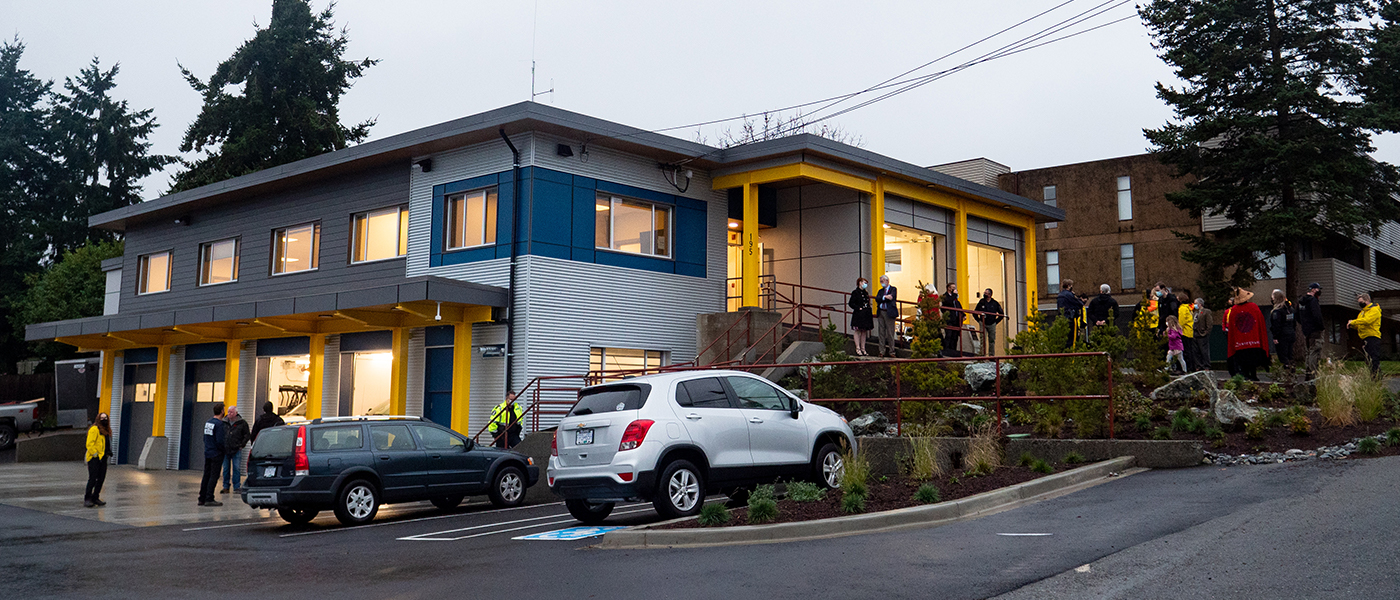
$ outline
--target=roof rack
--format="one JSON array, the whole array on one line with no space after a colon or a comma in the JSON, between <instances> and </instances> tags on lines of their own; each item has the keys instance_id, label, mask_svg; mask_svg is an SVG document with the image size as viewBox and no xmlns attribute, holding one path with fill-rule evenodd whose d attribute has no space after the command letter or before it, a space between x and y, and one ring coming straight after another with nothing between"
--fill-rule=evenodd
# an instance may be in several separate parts
<instances>
[{"instance_id":1,"label":"roof rack","mask_svg":"<svg viewBox=\"0 0 1400 600\"><path fill-rule=\"evenodd\" d=\"M384 421L397 421L401 420L424 421L425 419L419 416L395 415L363 415L361 416L329 417L318 418L310 421L313 424L347 422Z\"/></svg>"}]
</instances>

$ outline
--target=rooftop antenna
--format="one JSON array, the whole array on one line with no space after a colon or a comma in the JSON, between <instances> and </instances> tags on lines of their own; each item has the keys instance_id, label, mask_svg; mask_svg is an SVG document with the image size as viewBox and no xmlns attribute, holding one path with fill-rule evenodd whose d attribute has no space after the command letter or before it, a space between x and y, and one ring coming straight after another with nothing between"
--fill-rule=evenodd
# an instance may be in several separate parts
<instances>
[{"instance_id":1,"label":"rooftop antenna","mask_svg":"<svg viewBox=\"0 0 1400 600\"><path fill-rule=\"evenodd\" d=\"M554 89L554 85L551 77L550 89L543 91L536 91L536 70L535 51L537 36L538 10L538 0L535 0L534 7L534 18L532 28L532 49L531 72L531 95L530 100L533 101L536 97L546 94L550 94L550 102L553 103L554 99L553 95Z\"/></svg>"}]
</instances>

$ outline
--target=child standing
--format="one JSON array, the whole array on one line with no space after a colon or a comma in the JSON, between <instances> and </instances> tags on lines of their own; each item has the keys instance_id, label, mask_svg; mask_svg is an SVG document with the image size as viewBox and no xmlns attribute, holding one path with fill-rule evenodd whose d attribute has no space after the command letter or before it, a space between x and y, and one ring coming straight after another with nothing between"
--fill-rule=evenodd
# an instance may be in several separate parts
<instances>
[{"instance_id":1,"label":"child standing","mask_svg":"<svg viewBox=\"0 0 1400 600\"><path fill-rule=\"evenodd\" d=\"M1166 321L1168 345L1168 352L1166 358L1169 370L1174 367L1173 360L1174 358L1180 365L1184 374L1190 372L1187 366L1183 355L1184 345L1182 330L1176 316L1167 316Z\"/></svg>"}]
</instances>

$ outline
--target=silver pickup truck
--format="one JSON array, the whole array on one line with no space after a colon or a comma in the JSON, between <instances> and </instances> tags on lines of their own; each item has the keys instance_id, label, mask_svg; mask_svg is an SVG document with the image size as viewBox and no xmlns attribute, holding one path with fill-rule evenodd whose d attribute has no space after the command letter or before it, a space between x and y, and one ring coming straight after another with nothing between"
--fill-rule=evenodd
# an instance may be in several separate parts
<instances>
[{"instance_id":1,"label":"silver pickup truck","mask_svg":"<svg viewBox=\"0 0 1400 600\"><path fill-rule=\"evenodd\" d=\"M0 405L0 450L6 450L14 445L19 431L27 432L33 429L35 422L35 418L39 405L39 400Z\"/></svg>"}]
</instances>

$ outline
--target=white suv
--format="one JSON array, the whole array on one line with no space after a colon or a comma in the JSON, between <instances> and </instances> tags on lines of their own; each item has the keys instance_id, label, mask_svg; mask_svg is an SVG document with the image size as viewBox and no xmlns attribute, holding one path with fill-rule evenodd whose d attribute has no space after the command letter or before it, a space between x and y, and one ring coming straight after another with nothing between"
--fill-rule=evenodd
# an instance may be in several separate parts
<instances>
[{"instance_id":1,"label":"white suv","mask_svg":"<svg viewBox=\"0 0 1400 600\"><path fill-rule=\"evenodd\" d=\"M651 500L665 519L698 514L707 493L726 491L785 478L812 480L832 488L839 486L842 447L854 448L855 439L844 419L834 411L802 401L764 379L739 371L706 370L651 375L585 388L579 392L579 400L557 429L547 473L548 486L564 499L572 515L586 524L599 523L609 515L616 502L631 499Z\"/></svg>"}]
</instances>

